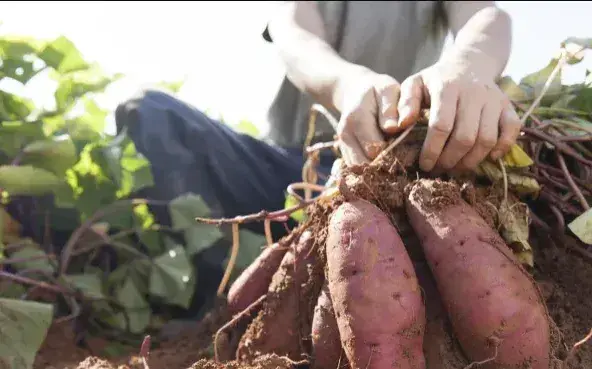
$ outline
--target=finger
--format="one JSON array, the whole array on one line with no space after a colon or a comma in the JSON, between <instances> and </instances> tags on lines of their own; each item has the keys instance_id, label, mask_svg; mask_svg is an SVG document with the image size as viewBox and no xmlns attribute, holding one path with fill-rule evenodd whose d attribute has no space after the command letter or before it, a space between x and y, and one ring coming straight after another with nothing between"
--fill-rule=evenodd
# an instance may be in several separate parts
<instances>
[{"instance_id":1,"label":"finger","mask_svg":"<svg viewBox=\"0 0 592 369\"><path fill-rule=\"evenodd\" d=\"M460 166L463 169L475 169L487 156L497 143L499 122L502 109L502 104L493 102L486 104L481 113L481 121L480 123L476 142L472 149L468 152L462 160Z\"/></svg>"},{"instance_id":2,"label":"finger","mask_svg":"<svg viewBox=\"0 0 592 369\"><path fill-rule=\"evenodd\" d=\"M354 165L361 164L368 161L368 158L366 156L354 134L353 130L349 128L344 119L338 127L339 147L342 155L345 162L348 166Z\"/></svg>"},{"instance_id":3,"label":"finger","mask_svg":"<svg viewBox=\"0 0 592 369\"><path fill-rule=\"evenodd\" d=\"M399 130L403 130L411 124L415 122L419 117L421 105L422 105L424 84L421 76L415 75L405 80L401 86L400 99L399 98L398 109L399 117L398 126Z\"/></svg>"},{"instance_id":4,"label":"finger","mask_svg":"<svg viewBox=\"0 0 592 369\"><path fill-rule=\"evenodd\" d=\"M382 150L386 144L380 131L375 117L371 112L364 110L358 110L346 117L347 123L348 131L352 132L358 143L358 146L362 149L364 156L368 159L374 159Z\"/></svg>"},{"instance_id":5,"label":"finger","mask_svg":"<svg viewBox=\"0 0 592 369\"><path fill-rule=\"evenodd\" d=\"M472 148L475 144L477 138L480 122L481 112L485 104L487 92L485 88L480 89L474 89L469 93L464 93L460 96L453 130L448 143L446 145L439 159L439 164L443 169L448 170L456 166L459 162Z\"/></svg>"},{"instance_id":6,"label":"finger","mask_svg":"<svg viewBox=\"0 0 592 369\"><path fill-rule=\"evenodd\" d=\"M452 130L454 125L454 120L457 108L458 96L458 90L453 87L440 86L431 88L430 95L431 103L427 134L422 149L419 162L420 168L424 171L428 172L433 169Z\"/></svg>"},{"instance_id":7,"label":"finger","mask_svg":"<svg viewBox=\"0 0 592 369\"><path fill-rule=\"evenodd\" d=\"M378 114L379 127L387 134L396 133L398 124L398 107L397 109L400 93L400 86L395 82L394 82L378 90L376 98L379 105Z\"/></svg>"},{"instance_id":8,"label":"finger","mask_svg":"<svg viewBox=\"0 0 592 369\"><path fill-rule=\"evenodd\" d=\"M491 152L491 158L495 161L507 153L515 142L520 133L521 127L520 119L515 111L509 103L505 105L505 106L502 112L499 123L500 127L500 136L495 147Z\"/></svg>"}]
</instances>

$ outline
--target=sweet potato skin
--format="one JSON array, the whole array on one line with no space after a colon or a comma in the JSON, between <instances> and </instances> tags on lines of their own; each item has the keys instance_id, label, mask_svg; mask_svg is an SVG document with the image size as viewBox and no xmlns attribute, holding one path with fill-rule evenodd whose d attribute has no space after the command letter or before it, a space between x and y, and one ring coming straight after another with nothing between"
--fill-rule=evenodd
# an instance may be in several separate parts
<instances>
[{"instance_id":1,"label":"sweet potato skin","mask_svg":"<svg viewBox=\"0 0 592 369\"><path fill-rule=\"evenodd\" d=\"M343 349L352 368L381 369L385 368L416 369L425 369L425 361L422 349L422 344L425 325L425 310L418 282L410 259L399 235L387 216L374 205L360 198L340 205L330 218L326 248L327 258L327 278Z\"/></svg>"},{"instance_id":2,"label":"sweet potato skin","mask_svg":"<svg viewBox=\"0 0 592 369\"><path fill-rule=\"evenodd\" d=\"M301 360L302 349L309 337L314 308L324 280L323 275L322 265L313 249L314 240L309 230L303 232L297 242L285 254L278 269L274 274L261 309L241 339L237 352L237 360L249 360L264 354L276 354L280 356L286 356L295 361Z\"/></svg>"},{"instance_id":3,"label":"sweet potato skin","mask_svg":"<svg viewBox=\"0 0 592 369\"><path fill-rule=\"evenodd\" d=\"M328 286L326 280L315 307L312 324L312 331L311 335L312 341L312 349L314 360L312 367L314 369L334 368L335 369L348 367L347 360L343 354L339 333Z\"/></svg>"},{"instance_id":4,"label":"sweet potato skin","mask_svg":"<svg viewBox=\"0 0 592 369\"><path fill-rule=\"evenodd\" d=\"M241 274L230 287L227 298L228 307L230 314L236 314L242 311L267 292L271 281L274 274L277 270L287 250L287 247L281 247L279 243L275 243L270 246L265 248L261 253Z\"/></svg>"},{"instance_id":5,"label":"sweet potato skin","mask_svg":"<svg viewBox=\"0 0 592 369\"><path fill-rule=\"evenodd\" d=\"M409 220L420 239L426 257L456 335L468 358L473 361L480 361L495 357L493 361L479 367L486 368L520 368L549 369L550 337L548 317L537 288L496 231L491 228L471 206L458 197L449 195L456 189L448 187L452 184L430 180L421 180L411 187L406 203Z\"/></svg>"}]
</instances>

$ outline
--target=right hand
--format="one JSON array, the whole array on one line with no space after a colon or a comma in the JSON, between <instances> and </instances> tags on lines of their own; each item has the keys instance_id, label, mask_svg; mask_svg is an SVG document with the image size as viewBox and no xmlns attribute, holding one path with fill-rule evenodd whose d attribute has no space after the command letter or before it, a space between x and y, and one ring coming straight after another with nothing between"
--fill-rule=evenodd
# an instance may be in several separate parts
<instances>
[{"instance_id":1,"label":"right hand","mask_svg":"<svg viewBox=\"0 0 592 369\"><path fill-rule=\"evenodd\" d=\"M397 107L400 93L400 84L393 78L384 74L379 74L365 69L350 74L342 78L338 83L341 105L341 117L337 129L339 144L343 159L348 166L365 163L372 160L385 148L386 144L383 133L391 133L397 131L398 113Z\"/></svg>"}]
</instances>

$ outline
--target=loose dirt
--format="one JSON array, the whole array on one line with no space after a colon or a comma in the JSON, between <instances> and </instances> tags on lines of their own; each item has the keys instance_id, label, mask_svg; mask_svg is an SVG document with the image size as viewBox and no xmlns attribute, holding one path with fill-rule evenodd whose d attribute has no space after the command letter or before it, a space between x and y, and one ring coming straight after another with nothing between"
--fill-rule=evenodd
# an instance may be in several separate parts
<instances>
[{"instance_id":1,"label":"loose dirt","mask_svg":"<svg viewBox=\"0 0 592 369\"><path fill-rule=\"evenodd\" d=\"M379 165L344 168L344 180L340 187L341 194L324 205L312 206L308 213L310 220L306 226L314 235L313 248L324 266L324 245L327 233L326 225L332 209L349 197L360 197L372 202L388 214L398 230L411 256L425 297L427 320L424 347L428 369L464 369L469 364L454 337L431 273L424 259L417 237L407 222L404 210L405 187L418 176L414 166L419 152L418 141L411 136L406 145L400 145ZM572 346L586 336L592 325L592 265L567 248L557 244L546 234L531 232L530 241L534 251L534 268L531 272L547 305L549 313L563 336L562 344L554 354L560 362L565 360ZM254 368L308 368L306 360L310 337L303 337L305 342L301 342L304 352L285 352L290 358L273 355L258 355L249 363L232 361L236 356L236 350L243 333L251 331L251 337L265 335L267 331L257 332L257 326L248 327L247 321L220 335L218 346L221 358L228 360L222 365L213 360L213 339L215 332L231 318L222 304L176 339L165 342L158 348L153 348L148 359L150 369L221 368L243 369ZM98 358L96 352L76 347L68 324L52 328L36 360L35 368L75 369L122 368L144 368L138 357L129 355L107 361ZM440 200L462 198L473 206L489 225L495 228L502 191L495 187L483 187L473 178L455 179L445 178L444 181L454 181L455 186L442 186L443 190L457 188L458 194L451 196L440 196L426 193L425 200L437 207ZM303 286L306 297L299 302L305 313L289 318L301 321L285 322L287 326L302 330L310 329L312 308L322 285L322 281L304 280ZM585 343L571 356L567 369L592 369L592 343ZM275 314L271 306L286 303L280 299L265 307L261 315ZM286 279L293 277L289 271L285 271ZM313 271L308 276L319 275ZM509 201L516 201L510 194Z\"/></svg>"}]
</instances>

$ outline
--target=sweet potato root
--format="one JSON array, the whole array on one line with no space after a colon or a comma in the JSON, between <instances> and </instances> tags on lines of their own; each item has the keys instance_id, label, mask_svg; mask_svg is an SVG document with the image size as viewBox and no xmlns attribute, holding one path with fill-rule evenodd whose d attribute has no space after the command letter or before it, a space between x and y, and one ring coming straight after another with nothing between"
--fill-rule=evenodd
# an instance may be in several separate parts
<instances>
[{"instance_id":1,"label":"sweet potato root","mask_svg":"<svg viewBox=\"0 0 592 369\"><path fill-rule=\"evenodd\" d=\"M229 312L232 314L236 314L242 311L267 292L271 281L274 274L277 270L287 250L286 246L282 247L279 243L275 243L264 249L261 253L241 274L234 282L230 288L227 296Z\"/></svg>"},{"instance_id":2,"label":"sweet potato root","mask_svg":"<svg viewBox=\"0 0 592 369\"><path fill-rule=\"evenodd\" d=\"M387 216L375 206L363 199L341 204L330 218L326 248L327 256L327 278L343 349L352 368L381 368L420 369L425 367L425 361L422 349L422 343L425 326L425 310L418 282L410 259L399 235Z\"/></svg>"},{"instance_id":3,"label":"sweet potato root","mask_svg":"<svg viewBox=\"0 0 592 369\"><path fill-rule=\"evenodd\" d=\"M479 368L513 368L549 369L550 337L548 316L537 288L528 274L517 261L498 233L489 226L472 207L462 200L458 188L452 183L430 180L420 180L410 186L406 206L410 222L419 237L456 336L469 359L475 361L491 360Z\"/></svg>"},{"instance_id":4,"label":"sweet potato root","mask_svg":"<svg viewBox=\"0 0 592 369\"><path fill-rule=\"evenodd\" d=\"M310 350L304 346L310 335L313 310L324 281L322 266L317 255L312 248L314 239L309 231L304 231L295 246L290 248L284 256L279 267L273 276L262 308L241 339L237 352L237 359L242 360L249 360L264 354L275 354L288 357L293 360L297 361L302 359L301 354Z\"/></svg>"},{"instance_id":5,"label":"sweet potato root","mask_svg":"<svg viewBox=\"0 0 592 369\"><path fill-rule=\"evenodd\" d=\"M347 360L344 355L341 345L340 337L327 283L325 282L314 311L312 326L312 349L314 360L312 368L317 369L331 368L335 369L348 367Z\"/></svg>"}]
</instances>

